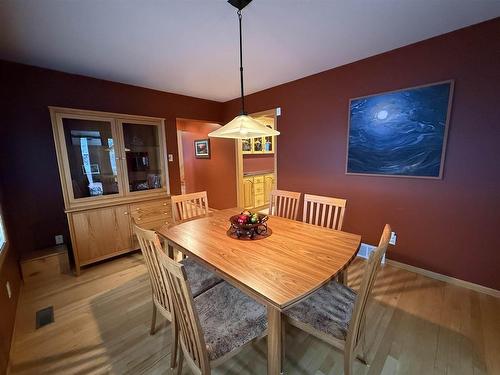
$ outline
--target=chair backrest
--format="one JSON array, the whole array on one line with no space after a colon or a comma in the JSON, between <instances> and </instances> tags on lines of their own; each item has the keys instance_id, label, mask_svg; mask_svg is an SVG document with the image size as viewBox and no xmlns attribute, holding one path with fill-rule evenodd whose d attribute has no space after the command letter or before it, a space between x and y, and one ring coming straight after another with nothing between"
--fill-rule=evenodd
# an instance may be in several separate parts
<instances>
[{"instance_id":1,"label":"chair backrest","mask_svg":"<svg viewBox=\"0 0 500 375\"><path fill-rule=\"evenodd\" d=\"M290 219L297 220L299 202L301 193L297 192L293 192L281 190L273 190L270 197L269 212L270 215L278 216Z\"/></svg>"},{"instance_id":2,"label":"chair backrest","mask_svg":"<svg viewBox=\"0 0 500 375\"><path fill-rule=\"evenodd\" d=\"M343 222L346 203L345 199L334 198L308 194L304 194L303 220L304 222L332 229L341 230Z\"/></svg>"},{"instance_id":3,"label":"chair backrest","mask_svg":"<svg viewBox=\"0 0 500 375\"><path fill-rule=\"evenodd\" d=\"M193 218L199 216L208 214L208 204L207 191L202 191L204 192L199 192L175 196L171 196L172 204L173 220L175 222Z\"/></svg>"},{"instance_id":4,"label":"chair backrest","mask_svg":"<svg viewBox=\"0 0 500 375\"><path fill-rule=\"evenodd\" d=\"M172 320L172 302L169 296L166 273L161 265L158 255L160 253L164 253L157 234L153 231L144 229L139 227L135 224L133 224L134 230L139 242L140 246L147 268L152 289L153 296L153 300L157 306L163 310L163 315L170 315L170 320Z\"/></svg>"},{"instance_id":5,"label":"chair backrest","mask_svg":"<svg viewBox=\"0 0 500 375\"><path fill-rule=\"evenodd\" d=\"M172 298L175 311L176 324L178 324L181 349L186 356L188 357L186 361L193 371L203 374L210 374L210 363L202 329L199 320L197 312L194 306L194 302L190 288L188 284L186 273L184 267L181 263L176 262L162 252L159 257L163 268L166 272L170 294Z\"/></svg>"},{"instance_id":6,"label":"chair backrest","mask_svg":"<svg viewBox=\"0 0 500 375\"><path fill-rule=\"evenodd\" d=\"M386 224L383 231L378 247L371 253L367 263L357 296L353 311L352 317L349 326L346 342L346 353L353 353L357 346L361 335L366 327L365 319L367 303L369 298L383 257L387 249L391 235L391 229L390 225Z\"/></svg>"}]
</instances>

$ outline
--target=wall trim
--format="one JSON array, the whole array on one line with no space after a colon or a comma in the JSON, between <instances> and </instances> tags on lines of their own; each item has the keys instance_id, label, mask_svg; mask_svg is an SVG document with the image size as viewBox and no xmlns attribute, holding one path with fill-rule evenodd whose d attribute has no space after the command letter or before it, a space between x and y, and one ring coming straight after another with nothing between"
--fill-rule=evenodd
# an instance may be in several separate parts
<instances>
[{"instance_id":1,"label":"wall trim","mask_svg":"<svg viewBox=\"0 0 500 375\"><path fill-rule=\"evenodd\" d=\"M411 265L386 258L386 264L412 272L419 274L438 280L446 282L450 284L462 287L481 293L486 294L500 299L500 290L498 290L463 280L424 269L416 267Z\"/></svg>"}]
</instances>

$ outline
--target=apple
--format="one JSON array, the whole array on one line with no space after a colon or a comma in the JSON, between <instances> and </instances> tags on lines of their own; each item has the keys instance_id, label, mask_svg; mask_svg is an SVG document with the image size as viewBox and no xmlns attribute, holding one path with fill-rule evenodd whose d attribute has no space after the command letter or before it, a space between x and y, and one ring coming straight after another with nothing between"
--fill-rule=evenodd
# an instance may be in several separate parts
<instances>
[{"instance_id":1,"label":"apple","mask_svg":"<svg viewBox=\"0 0 500 375\"><path fill-rule=\"evenodd\" d=\"M240 215L239 215L237 220L240 225L246 224L249 218L249 216L242 214Z\"/></svg>"}]
</instances>

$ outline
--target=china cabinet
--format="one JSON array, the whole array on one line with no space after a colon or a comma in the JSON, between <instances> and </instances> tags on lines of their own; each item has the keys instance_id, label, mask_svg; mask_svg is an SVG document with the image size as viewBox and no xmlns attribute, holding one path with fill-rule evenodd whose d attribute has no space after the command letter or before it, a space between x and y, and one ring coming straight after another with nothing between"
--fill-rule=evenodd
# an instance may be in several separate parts
<instances>
[{"instance_id":1,"label":"china cabinet","mask_svg":"<svg viewBox=\"0 0 500 375\"><path fill-rule=\"evenodd\" d=\"M150 228L168 223L171 217L170 204L168 197L168 179L165 157L166 153L164 125L164 120L159 118L79 110L55 107L49 107L51 116L55 144L66 212L68 219L77 275L81 266L137 249L137 244L132 233L132 219L144 223Z\"/></svg>"}]
</instances>

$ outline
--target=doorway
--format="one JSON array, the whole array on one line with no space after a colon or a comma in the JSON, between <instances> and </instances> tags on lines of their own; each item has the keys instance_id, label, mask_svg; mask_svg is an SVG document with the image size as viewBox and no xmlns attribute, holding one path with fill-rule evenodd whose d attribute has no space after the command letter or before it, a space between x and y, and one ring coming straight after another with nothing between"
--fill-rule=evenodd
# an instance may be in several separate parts
<instances>
[{"instance_id":1,"label":"doorway","mask_svg":"<svg viewBox=\"0 0 500 375\"><path fill-rule=\"evenodd\" d=\"M248 210L263 212L265 213L269 205L270 192L277 187L277 137L273 136L270 137L263 137L243 139L236 142L236 151L237 173L236 177L238 206ZM250 114L255 119L269 127L275 129L279 128L277 122L279 109L273 109L269 110Z\"/></svg>"},{"instance_id":2,"label":"doorway","mask_svg":"<svg viewBox=\"0 0 500 375\"><path fill-rule=\"evenodd\" d=\"M236 172L236 166L234 148L234 140L218 138L209 138L207 134L219 128L220 124L213 122L180 118L176 120L181 192L185 194L203 191L207 192L210 208L221 209L237 206L237 194L234 183Z\"/></svg>"}]
</instances>

